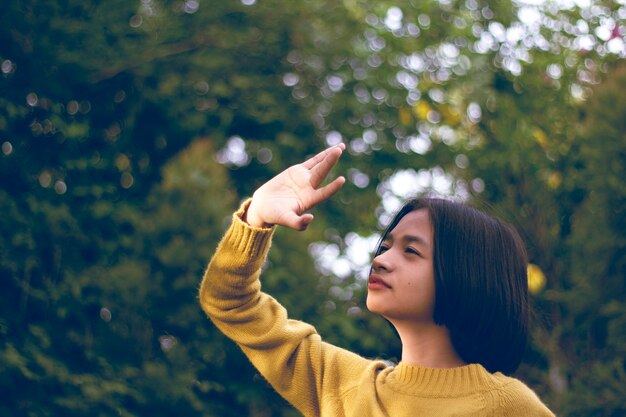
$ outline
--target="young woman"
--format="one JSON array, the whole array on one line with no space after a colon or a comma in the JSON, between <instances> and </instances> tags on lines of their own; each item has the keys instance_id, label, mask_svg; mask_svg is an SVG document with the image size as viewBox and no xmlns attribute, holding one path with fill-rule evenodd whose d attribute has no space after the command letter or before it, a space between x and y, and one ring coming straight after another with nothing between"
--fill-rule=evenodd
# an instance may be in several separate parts
<instances>
[{"instance_id":1,"label":"young woman","mask_svg":"<svg viewBox=\"0 0 626 417\"><path fill-rule=\"evenodd\" d=\"M259 277L270 246L273 231L277 225L304 230L313 219L308 210L335 194L346 181L340 176L324 186L319 187L344 150L342 144L326 150L301 164L290 167L260 187L233 216L233 222L220 243L207 269L200 288L200 302L203 309L219 329L234 340L271 385L305 416L439 416L553 416L551 412L529 388L520 381L504 374L515 371L520 361L527 337L528 303L526 276L526 256L518 235L504 223L466 206L439 199L418 199L410 201L396 216L384 234L372 264L368 285L367 306L370 311L380 314L393 324L402 341L402 359L395 367L382 360L371 360L324 342L311 325L288 318L287 313L277 301L261 291Z\"/></svg>"}]
</instances>

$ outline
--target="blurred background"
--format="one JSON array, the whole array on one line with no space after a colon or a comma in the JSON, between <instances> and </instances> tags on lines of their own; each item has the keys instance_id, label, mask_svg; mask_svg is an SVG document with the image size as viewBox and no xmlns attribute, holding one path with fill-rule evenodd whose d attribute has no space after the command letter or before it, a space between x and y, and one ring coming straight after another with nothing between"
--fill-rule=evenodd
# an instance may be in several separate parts
<instances>
[{"instance_id":1,"label":"blurred background","mask_svg":"<svg viewBox=\"0 0 626 417\"><path fill-rule=\"evenodd\" d=\"M529 280L535 312L532 343L518 373L559 416L626 416L626 26L626 1L366 0L115 0L3 0L0 13L0 416L297 416L268 386L235 347L204 316L197 302L197 289L206 264L238 204L274 174L327 146L343 141L348 148L335 173L349 178L340 194L315 210L316 221L306 233L278 230L263 285L288 308L292 317L312 322L325 339L370 357L399 358L399 343L387 323L364 310L363 279L377 235L404 198L424 192L478 204L517 226L527 242L531 262Z\"/></svg>"}]
</instances>

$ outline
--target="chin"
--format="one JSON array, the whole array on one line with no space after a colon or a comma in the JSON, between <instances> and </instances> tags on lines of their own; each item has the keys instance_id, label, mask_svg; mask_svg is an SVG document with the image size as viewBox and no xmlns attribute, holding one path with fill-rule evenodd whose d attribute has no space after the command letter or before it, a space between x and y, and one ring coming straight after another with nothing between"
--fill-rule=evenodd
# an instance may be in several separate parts
<instances>
[{"instance_id":1,"label":"chin","mask_svg":"<svg viewBox=\"0 0 626 417\"><path fill-rule=\"evenodd\" d=\"M376 302L372 301L368 295L368 297L366 301L366 307L370 312L378 314L382 314L382 310L376 304Z\"/></svg>"}]
</instances>

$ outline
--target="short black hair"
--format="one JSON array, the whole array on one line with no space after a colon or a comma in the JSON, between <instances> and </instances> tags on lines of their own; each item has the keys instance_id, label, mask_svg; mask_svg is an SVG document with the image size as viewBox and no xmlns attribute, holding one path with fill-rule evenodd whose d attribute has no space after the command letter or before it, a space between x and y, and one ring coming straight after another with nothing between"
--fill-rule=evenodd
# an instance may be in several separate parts
<instances>
[{"instance_id":1,"label":"short black hair","mask_svg":"<svg viewBox=\"0 0 626 417\"><path fill-rule=\"evenodd\" d=\"M523 241L514 227L499 219L467 205L446 199L429 197L420 197L408 200L391 221L380 240L381 244L405 215L416 210L424 209L428 211L433 228L433 260L435 288L434 322L448 328L454 348L466 363L480 363L489 371L509 374L515 371L521 362L527 344L530 311L527 278L527 254Z\"/></svg>"}]
</instances>

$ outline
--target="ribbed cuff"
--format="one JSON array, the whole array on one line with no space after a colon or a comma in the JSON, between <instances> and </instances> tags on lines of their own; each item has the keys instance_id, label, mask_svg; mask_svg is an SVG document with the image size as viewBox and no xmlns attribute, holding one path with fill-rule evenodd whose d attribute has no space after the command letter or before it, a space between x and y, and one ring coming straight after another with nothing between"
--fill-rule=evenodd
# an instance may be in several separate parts
<instances>
[{"instance_id":1,"label":"ribbed cuff","mask_svg":"<svg viewBox=\"0 0 626 417\"><path fill-rule=\"evenodd\" d=\"M233 223L227 232L224 238L232 247L236 248L237 252L246 254L246 256L253 258L265 253L275 229L275 226L268 228L260 228L251 226L242 219L252 199L247 199L233 215Z\"/></svg>"}]
</instances>

